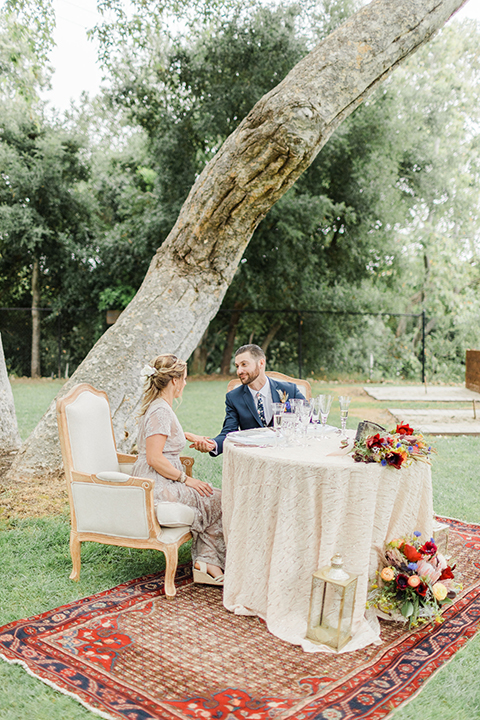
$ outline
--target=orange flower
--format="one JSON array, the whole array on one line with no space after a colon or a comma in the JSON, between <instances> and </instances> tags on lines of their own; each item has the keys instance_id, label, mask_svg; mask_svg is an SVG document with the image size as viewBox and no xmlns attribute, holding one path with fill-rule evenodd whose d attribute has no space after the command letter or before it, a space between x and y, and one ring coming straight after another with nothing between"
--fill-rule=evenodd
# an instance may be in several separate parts
<instances>
[{"instance_id":1,"label":"orange flower","mask_svg":"<svg viewBox=\"0 0 480 720\"><path fill-rule=\"evenodd\" d=\"M409 577L408 584L410 587L415 588L419 586L421 582L421 579L416 575L412 575L414 576Z\"/></svg>"},{"instance_id":2,"label":"orange flower","mask_svg":"<svg viewBox=\"0 0 480 720\"><path fill-rule=\"evenodd\" d=\"M395 575L395 573L392 567L386 567L382 569L381 573L381 577L385 582L389 582L394 579Z\"/></svg>"}]
</instances>

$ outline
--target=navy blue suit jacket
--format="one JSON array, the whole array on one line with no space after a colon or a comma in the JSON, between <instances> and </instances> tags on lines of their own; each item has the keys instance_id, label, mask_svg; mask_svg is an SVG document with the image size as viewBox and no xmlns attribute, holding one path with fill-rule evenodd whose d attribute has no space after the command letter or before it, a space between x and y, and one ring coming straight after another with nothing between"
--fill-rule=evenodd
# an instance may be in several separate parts
<instances>
[{"instance_id":1,"label":"navy blue suit jacket","mask_svg":"<svg viewBox=\"0 0 480 720\"><path fill-rule=\"evenodd\" d=\"M209 453L213 456L223 453L223 443L227 434L234 431L264 427L258 415L255 402L251 393L247 385L240 385L226 394L226 414L222 430L214 439L217 444L218 453L213 452ZM292 399L297 398L304 399L304 395L299 391L296 384L268 378L270 385L272 398L272 402L280 402L280 393L286 392L288 399Z\"/></svg>"}]
</instances>

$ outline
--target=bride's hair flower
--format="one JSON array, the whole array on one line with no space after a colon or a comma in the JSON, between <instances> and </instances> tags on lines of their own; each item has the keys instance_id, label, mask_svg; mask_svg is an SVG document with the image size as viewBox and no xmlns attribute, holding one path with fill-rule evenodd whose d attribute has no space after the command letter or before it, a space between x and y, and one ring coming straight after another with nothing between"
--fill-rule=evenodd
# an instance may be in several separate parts
<instances>
[{"instance_id":1,"label":"bride's hair flower","mask_svg":"<svg viewBox=\"0 0 480 720\"><path fill-rule=\"evenodd\" d=\"M148 364L146 364L142 369L141 373L141 377L145 380L146 380L150 377L155 374L156 371L155 368Z\"/></svg>"}]
</instances>

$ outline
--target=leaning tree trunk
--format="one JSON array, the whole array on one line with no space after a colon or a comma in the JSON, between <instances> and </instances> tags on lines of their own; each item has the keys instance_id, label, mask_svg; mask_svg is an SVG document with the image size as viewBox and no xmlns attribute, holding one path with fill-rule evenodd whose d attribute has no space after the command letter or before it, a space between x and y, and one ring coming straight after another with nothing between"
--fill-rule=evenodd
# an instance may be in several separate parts
<instances>
[{"instance_id":1,"label":"leaning tree trunk","mask_svg":"<svg viewBox=\"0 0 480 720\"><path fill-rule=\"evenodd\" d=\"M118 444L123 451L130 448L136 433L134 414L141 394L140 369L146 360L165 350L187 359L219 307L244 251L256 227L274 203L288 190L311 163L337 127L388 75L400 63L435 34L464 0L375 0L350 18L296 65L280 84L259 101L206 166L189 193L174 227L152 261L141 288L115 324L97 343L63 389L63 394L76 383L86 381L108 392ZM53 403L23 448L13 471L18 475L57 469L61 465Z\"/></svg>"},{"instance_id":2,"label":"leaning tree trunk","mask_svg":"<svg viewBox=\"0 0 480 720\"><path fill-rule=\"evenodd\" d=\"M21 443L17 422L14 404L14 399L8 376L3 350L1 335L0 336L0 454L8 453L18 449Z\"/></svg>"}]
</instances>

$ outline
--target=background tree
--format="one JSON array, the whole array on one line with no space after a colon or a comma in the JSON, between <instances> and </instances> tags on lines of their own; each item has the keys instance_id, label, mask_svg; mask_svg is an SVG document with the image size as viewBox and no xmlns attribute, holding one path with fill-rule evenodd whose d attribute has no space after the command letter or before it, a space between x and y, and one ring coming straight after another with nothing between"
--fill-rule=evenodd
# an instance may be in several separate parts
<instances>
[{"instance_id":1,"label":"background tree","mask_svg":"<svg viewBox=\"0 0 480 720\"><path fill-rule=\"evenodd\" d=\"M135 379L139 364L160 348L189 356L218 308L253 232L270 208L294 183L311 163L332 133L349 114L372 93L388 72L433 35L462 3L458 0L401 0L377 0L356 14L333 33L295 67L280 84L260 100L207 165L196 181L169 236L155 256L140 290L116 323L96 345L74 375L73 383L87 378L108 390L113 410L115 427L122 430L129 446L133 433L132 416L141 392L140 382ZM52 407L25 445L14 470L20 473L28 468L53 467L59 462Z\"/></svg>"}]
</instances>

